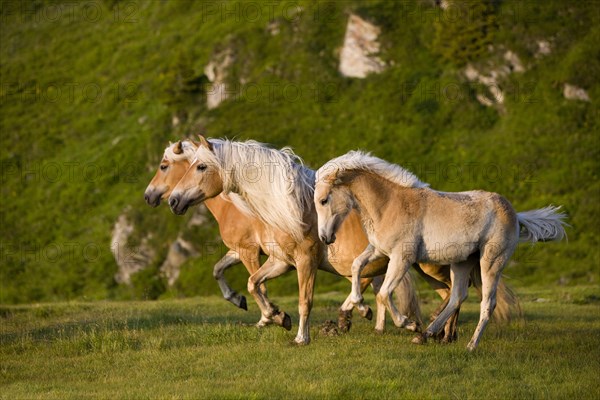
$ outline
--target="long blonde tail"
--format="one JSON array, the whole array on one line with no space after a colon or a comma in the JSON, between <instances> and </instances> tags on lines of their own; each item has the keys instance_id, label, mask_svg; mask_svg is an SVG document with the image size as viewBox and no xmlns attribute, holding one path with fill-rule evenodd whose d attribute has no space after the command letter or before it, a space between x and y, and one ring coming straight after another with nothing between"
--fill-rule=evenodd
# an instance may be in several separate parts
<instances>
[{"instance_id":1,"label":"long blonde tail","mask_svg":"<svg viewBox=\"0 0 600 400\"><path fill-rule=\"evenodd\" d=\"M520 238L520 242L557 241L562 240L566 235L564 227L569 225L564 221L568 216L564 213L559 211L561 207L556 207L552 205L544 208L517 213L518 221L521 227Z\"/></svg>"}]
</instances>

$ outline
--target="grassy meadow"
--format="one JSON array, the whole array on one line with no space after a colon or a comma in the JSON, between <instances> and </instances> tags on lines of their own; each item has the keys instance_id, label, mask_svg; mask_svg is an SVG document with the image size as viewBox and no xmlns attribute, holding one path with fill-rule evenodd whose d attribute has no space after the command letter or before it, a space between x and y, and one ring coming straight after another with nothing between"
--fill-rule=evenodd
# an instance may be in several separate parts
<instances>
[{"instance_id":1,"label":"grassy meadow","mask_svg":"<svg viewBox=\"0 0 600 400\"><path fill-rule=\"evenodd\" d=\"M324 336L318 326L327 319L335 319L337 307L345 295L334 292L317 296L312 317L312 344L300 348L292 344L296 324L290 333L278 327L254 328L260 314L253 302L246 313L215 297L208 297L152 302L77 302L1 307L0 399L81 399L121 398L140 399L251 398L263 399L342 398L386 398L421 399L425 398L512 399L534 398L563 399L597 399L600 394L600 302L595 288L581 287L559 291L528 290L520 293L526 318L504 326L490 323L477 352L468 353L465 347L478 319L478 303L469 299L462 311L458 344L444 345L433 342L420 346L410 344L411 334L397 329L389 322L383 335L374 334L372 322L355 317L350 333L338 336ZM296 297L283 297L278 302L297 322ZM425 297L424 312L431 312L435 302Z\"/></svg>"}]
</instances>

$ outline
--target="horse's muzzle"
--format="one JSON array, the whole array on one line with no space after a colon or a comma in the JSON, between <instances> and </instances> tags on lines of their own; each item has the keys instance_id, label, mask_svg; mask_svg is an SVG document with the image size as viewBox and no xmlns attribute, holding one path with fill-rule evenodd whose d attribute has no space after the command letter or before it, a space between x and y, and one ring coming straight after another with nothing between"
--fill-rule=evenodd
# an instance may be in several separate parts
<instances>
[{"instance_id":1,"label":"horse's muzzle","mask_svg":"<svg viewBox=\"0 0 600 400\"><path fill-rule=\"evenodd\" d=\"M179 196L171 196L169 199L169 205L173 213L177 215L182 215L186 213L189 207L189 204L183 204Z\"/></svg>"},{"instance_id":2,"label":"horse's muzzle","mask_svg":"<svg viewBox=\"0 0 600 400\"><path fill-rule=\"evenodd\" d=\"M336 239L335 233L329 237L326 235L320 235L320 240L324 242L325 244L329 245L334 243Z\"/></svg>"},{"instance_id":3,"label":"horse's muzzle","mask_svg":"<svg viewBox=\"0 0 600 400\"><path fill-rule=\"evenodd\" d=\"M160 204L161 200L161 196L156 194L155 192L150 192L146 191L144 195L144 198L147 204L152 207L156 207Z\"/></svg>"}]
</instances>

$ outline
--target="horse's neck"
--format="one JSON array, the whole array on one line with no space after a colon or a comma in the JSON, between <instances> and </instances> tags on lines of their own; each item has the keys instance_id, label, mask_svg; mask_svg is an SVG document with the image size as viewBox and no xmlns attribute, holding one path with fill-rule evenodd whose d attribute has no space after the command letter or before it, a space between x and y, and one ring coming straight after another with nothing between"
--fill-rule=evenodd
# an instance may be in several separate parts
<instances>
[{"instance_id":1,"label":"horse's neck","mask_svg":"<svg viewBox=\"0 0 600 400\"><path fill-rule=\"evenodd\" d=\"M231 204L220 195L213 198L207 199L204 202L207 208L213 215L216 220L219 225L224 217L224 212L227 207Z\"/></svg>"},{"instance_id":2,"label":"horse's neck","mask_svg":"<svg viewBox=\"0 0 600 400\"><path fill-rule=\"evenodd\" d=\"M391 183L378 175L370 173L361 173L354 178L350 184L349 187L354 197L355 205L359 213L364 226L368 233L371 234L381 219L382 212L386 207L388 200L392 194L398 191L391 187Z\"/></svg>"}]
</instances>

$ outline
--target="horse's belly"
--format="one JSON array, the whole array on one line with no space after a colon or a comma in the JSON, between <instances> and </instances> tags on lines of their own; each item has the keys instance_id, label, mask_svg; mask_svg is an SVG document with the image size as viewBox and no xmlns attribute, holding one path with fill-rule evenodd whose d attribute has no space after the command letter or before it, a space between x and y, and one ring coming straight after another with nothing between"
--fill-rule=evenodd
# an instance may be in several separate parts
<instances>
[{"instance_id":1,"label":"horse's belly","mask_svg":"<svg viewBox=\"0 0 600 400\"><path fill-rule=\"evenodd\" d=\"M449 264L464 261L472 254L478 250L478 243L473 241L443 241L427 241L421 248L419 258L419 262L429 262L439 264Z\"/></svg>"}]
</instances>

